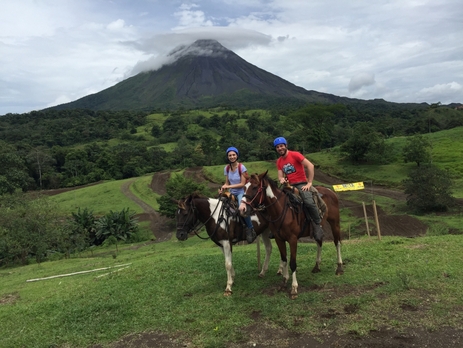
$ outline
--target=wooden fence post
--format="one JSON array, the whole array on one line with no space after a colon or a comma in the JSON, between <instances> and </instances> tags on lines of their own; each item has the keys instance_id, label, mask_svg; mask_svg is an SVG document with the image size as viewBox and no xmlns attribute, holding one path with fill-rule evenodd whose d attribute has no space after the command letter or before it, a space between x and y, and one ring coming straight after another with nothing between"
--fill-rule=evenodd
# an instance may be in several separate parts
<instances>
[{"instance_id":1,"label":"wooden fence post","mask_svg":"<svg viewBox=\"0 0 463 348\"><path fill-rule=\"evenodd\" d=\"M378 239L381 240L381 234L379 222L376 206L376 203L374 199L373 201L373 205L375 220L377 228L377 231Z\"/></svg>"},{"instance_id":2,"label":"wooden fence post","mask_svg":"<svg viewBox=\"0 0 463 348\"><path fill-rule=\"evenodd\" d=\"M367 230L368 237L370 237L370 233L369 229L368 218L366 210L366 207L364 202L362 202L364 214L366 226L366 230Z\"/></svg>"}]
</instances>

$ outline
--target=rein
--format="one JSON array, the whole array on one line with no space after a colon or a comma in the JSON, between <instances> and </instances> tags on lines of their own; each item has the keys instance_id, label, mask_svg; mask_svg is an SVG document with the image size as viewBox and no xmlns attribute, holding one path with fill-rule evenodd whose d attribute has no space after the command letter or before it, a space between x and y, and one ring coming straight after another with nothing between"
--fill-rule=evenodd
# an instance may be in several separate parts
<instances>
[{"instance_id":1,"label":"rein","mask_svg":"<svg viewBox=\"0 0 463 348\"><path fill-rule=\"evenodd\" d=\"M283 191L277 196L275 201L268 205L263 205L264 197L264 191L263 180L260 180L260 186L256 194L251 198L248 194L243 196L250 200L250 202L242 202L250 206L253 211L263 211L275 204L280 200L281 194L285 194ZM285 197L284 207L281 215L277 219L273 220L268 218L262 214L262 216L266 221L270 223L274 223L278 221L283 218L286 214L288 207L287 201L288 197ZM257 208L254 208L252 204L260 193L260 198L259 203ZM278 231L281 227L283 220L282 220Z\"/></svg>"},{"instance_id":2,"label":"rein","mask_svg":"<svg viewBox=\"0 0 463 348\"><path fill-rule=\"evenodd\" d=\"M192 214L196 217L197 221L190 229L189 227L188 233L194 232L196 236L203 240L212 239L212 238L220 227L220 222L225 220L226 225L226 229L228 232L228 221L225 219L223 217L225 206L222 201L221 208L219 214L220 217L213 232L208 237L204 237L200 236L198 231L205 226L215 213L219 205L218 203L214 210L211 214L206 220L203 224L199 219L197 215L198 211L194 202L194 198L191 201L191 207L188 211L188 215ZM189 218L183 223L182 229L184 229L188 221L189 223Z\"/></svg>"}]
</instances>

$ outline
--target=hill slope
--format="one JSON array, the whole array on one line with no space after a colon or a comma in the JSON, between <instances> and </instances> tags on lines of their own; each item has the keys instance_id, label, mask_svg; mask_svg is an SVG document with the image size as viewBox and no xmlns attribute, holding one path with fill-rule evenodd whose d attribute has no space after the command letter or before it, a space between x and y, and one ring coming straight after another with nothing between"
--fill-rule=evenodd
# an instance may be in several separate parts
<instances>
[{"instance_id":1,"label":"hill slope","mask_svg":"<svg viewBox=\"0 0 463 348\"><path fill-rule=\"evenodd\" d=\"M68 109L81 108L95 110L148 110L159 109L209 107L224 105L240 107L268 107L272 105L303 105L309 103L323 103L327 104L340 103L345 104L372 103L381 107L394 105L403 107L408 104L401 104L389 103L382 100L364 101L313 91L308 91L262 69L249 63L214 40L198 40L189 46L181 47L170 53L169 57L171 62L154 71L140 73L98 93L84 97L76 101L54 107L53 109Z\"/></svg>"}]
</instances>

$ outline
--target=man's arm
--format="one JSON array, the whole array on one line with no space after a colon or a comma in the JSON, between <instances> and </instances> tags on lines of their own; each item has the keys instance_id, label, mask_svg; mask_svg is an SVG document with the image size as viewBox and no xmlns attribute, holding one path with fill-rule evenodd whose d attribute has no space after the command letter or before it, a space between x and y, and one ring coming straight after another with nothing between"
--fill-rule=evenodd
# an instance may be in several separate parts
<instances>
[{"instance_id":1,"label":"man's arm","mask_svg":"<svg viewBox=\"0 0 463 348\"><path fill-rule=\"evenodd\" d=\"M287 180L284 175L284 174L282 170L278 170L278 177L280 184L285 184L285 183Z\"/></svg>"},{"instance_id":2,"label":"man's arm","mask_svg":"<svg viewBox=\"0 0 463 348\"><path fill-rule=\"evenodd\" d=\"M308 176L307 179L307 185L303 186L302 189L303 191L308 190L309 190L312 185L312 184L314 177L314 166L307 158L303 158L305 159L301 162L304 167L306 171Z\"/></svg>"}]
</instances>

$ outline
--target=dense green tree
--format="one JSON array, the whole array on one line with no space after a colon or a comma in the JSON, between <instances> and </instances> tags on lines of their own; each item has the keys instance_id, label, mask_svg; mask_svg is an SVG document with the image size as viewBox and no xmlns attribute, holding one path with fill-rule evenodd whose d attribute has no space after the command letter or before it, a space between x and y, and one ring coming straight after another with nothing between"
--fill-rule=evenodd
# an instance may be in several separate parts
<instances>
[{"instance_id":1,"label":"dense green tree","mask_svg":"<svg viewBox=\"0 0 463 348\"><path fill-rule=\"evenodd\" d=\"M65 163L63 167L65 171L67 178L66 182L68 186L72 186L81 185L86 183L84 178L89 172L89 164L86 151L82 149L73 149L67 153L65 157Z\"/></svg>"},{"instance_id":2,"label":"dense green tree","mask_svg":"<svg viewBox=\"0 0 463 348\"><path fill-rule=\"evenodd\" d=\"M27 190L32 181L28 173L24 158L21 158L16 149L16 148L0 140L0 195L7 193L13 193L18 189Z\"/></svg>"},{"instance_id":3,"label":"dense green tree","mask_svg":"<svg viewBox=\"0 0 463 348\"><path fill-rule=\"evenodd\" d=\"M37 262L42 262L50 251L58 251L61 247L59 243L63 230L59 227L62 225L63 217L59 215L59 209L49 200L45 198L33 198L25 194L16 194L0 197L0 235L1 245L4 255L0 255L0 260L6 257L9 263L18 260L23 264L27 264L30 256L34 257Z\"/></svg>"},{"instance_id":4,"label":"dense green tree","mask_svg":"<svg viewBox=\"0 0 463 348\"><path fill-rule=\"evenodd\" d=\"M44 176L47 177L47 174L52 176L54 172L53 165L55 161L51 155L49 149L40 145L39 147L32 148L29 152L27 156L27 160L29 164L34 170L38 178L39 186L40 190L44 188L43 181Z\"/></svg>"},{"instance_id":5,"label":"dense green tree","mask_svg":"<svg viewBox=\"0 0 463 348\"><path fill-rule=\"evenodd\" d=\"M261 128L263 125L260 118L257 114L253 114L248 117L247 122L246 122L249 129L255 131L261 129Z\"/></svg>"},{"instance_id":6,"label":"dense green tree","mask_svg":"<svg viewBox=\"0 0 463 348\"><path fill-rule=\"evenodd\" d=\"M403 182L405 189L404 191L407 195L407 205L413 210L418 213L437 212L446 211L456 203L452 195L452 182L449 173L433 165L429 164L418 167L414 167L410 172L408 177Z\"/></svg>"},{"instance_id":7,"label":"dense green tree","mask_svg":"<svg viewBox=\"0 0 463 348\"><path fill-rule=\"evenodd\" d=\"M363 122L355 125L352 133L348 140L343 144L341 146L341 150L345 157L355 163L359 163L366 162L368 158L368 154L370 152L370 158L374 156L375 153L384 153L381 143L384 144L384 140L381 135L372 128L368 123ZM373 155L371 152L373 149Z\"/></svg>"},{"instance_id":8,"label":"dense green tree","mask_svg":"<svg viewBox=\"0 0 463 348\"><path fill-rule=\"evenodd\" d=\"M403 158L405 163L412 162L416 163L418 167L423 163L429 163L431 160L431 142L426 138L422 135L416 135L406 139L406 143L403 148Z\"/></svg>"},{"instance_id":9,"label":"dense green tree","mask_svg":"<svg viewBox=\"0 0 463 348\"><path fill-rule=\"evenodd\" d=\"M161 135L162 131L160 126L156 124L154 124L151 129L151 135L156 138L157 138Z\"/></svg>"},{"instance_id":10,"label":"dense green tree","mask_svg":"<svg viewBox=\"0 0 463 348\"><path fill-rule=\"evenodd\" d=\"M159 211L161 215L166 216L171 218L175 218L175 214L177 207L173 200L178 200L183 198L192 193L197 192L202 193L206 195L210 195L208 188L203 184L201 184L189 178L187 178L181 175L174 174L166 183L166 194L162 196L159 201Z\"/></svg>"},{"instance_id":11,"label":"dense green tree","mask_svg":"<svg viewBox=\"0 0 463 348\"><path fill-rule=\"evenodd\" d=\"M334 116L329 107L322 105L310 105L293 112L287 117L296 121L298 125L303 128L303 132L305 135L304 146L310 151L317 151L329 144L334 123L333 122Z\"/></svg>"},{"instance_id":12,"label":"dense green tree","mask_svg":"<svg viewBox=\"0 0 463 348\"><path fill-rule=\"evenodd\" d=\"M205 156L206 165L212 165L214 162L215 157L217 150L218 145L217 140L209 133L207 133L201 138L201 142L200 142L202 150Z\"/></svg>"}]
</instances>

